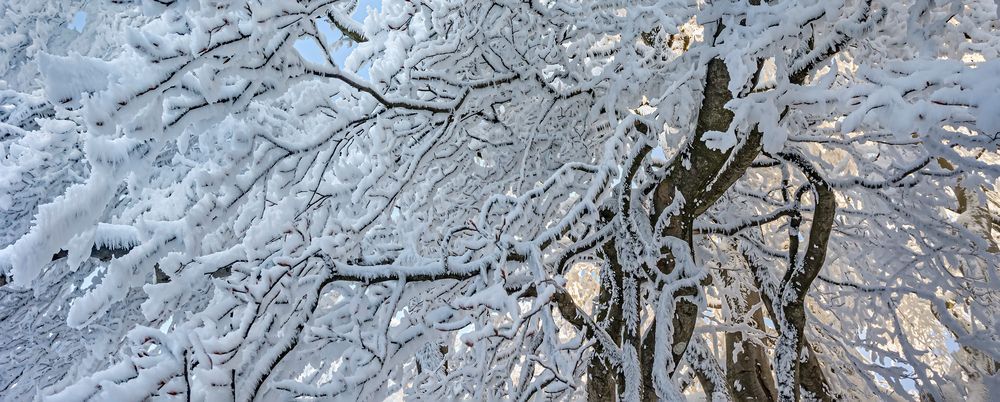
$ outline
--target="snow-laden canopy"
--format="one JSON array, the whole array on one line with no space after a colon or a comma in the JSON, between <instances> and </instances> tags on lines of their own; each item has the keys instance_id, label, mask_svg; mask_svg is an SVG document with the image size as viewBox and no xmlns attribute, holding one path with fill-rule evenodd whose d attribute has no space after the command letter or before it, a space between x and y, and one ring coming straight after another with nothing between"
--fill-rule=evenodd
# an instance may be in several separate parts
<instances>
[{"instance_id":1,"label":"snow-laden canopy","mask_svg":"<svg viewBox=\"0 0 1000 402\"><path fill-rule=\"evenodd\" d=\"M1000 175L1000 20L992 1L756 0L524 0L384 0L361 21L356 0L148 0L104 2L14 2L0 7L0 303L0 400L281 400L677 400L701 392L716 400L983 400L1000 398L1000 311L997 180ZM320 47L320 59L304 57L295 46L305 39ZM79 33L67 28L67 17L86 15Z\"/></svg>"}]
</instances>

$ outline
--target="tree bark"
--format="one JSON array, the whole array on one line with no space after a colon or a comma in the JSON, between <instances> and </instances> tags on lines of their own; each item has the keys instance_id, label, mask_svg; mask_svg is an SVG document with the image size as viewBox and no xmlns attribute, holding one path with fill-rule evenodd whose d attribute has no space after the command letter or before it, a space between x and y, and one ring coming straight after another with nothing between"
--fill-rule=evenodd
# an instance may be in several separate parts
<instances>
[{"instance_id":1,"label":"tree bark","mask_svg":"<svg viewBox=\"0 0 1000 402\"><path fill-rule=\"evenodd\" d=\"M773 376L773 371L767 349L764 345L750 340L741 332L726 332L726 379L733 391L733 401L776 401L777 393ZM766 331L762 311L759 307L762 301L758 289L742 286L739 281L726 271L723 271L723 278L727 281L726 286L732 288L737 287L742 297L737 300L727 300L731 316L736 318L747 317L746 324L760 331Z\"/></svg>"},{"instance_id":2,"label":"tree bark","mask_svg":"<svg viewBox=\"0 0 1000 402\"><path fill-rule=\"evenodd\" d=\"M801 379L801 387L812 395L820 402L832 402L838 399L826 380L826 376L818 360L817 353L803 333L802 340L803 348L809 351L805 361L800 363ZM763 303L772 322L778 323L778 319L774 309L773 300L767 295L776 293L778 289L765 290L766 283L771 283L765 280L766 276L771 274L765 268L758 265L748 256L744 255L744 260L749 266Z\"/></svg>"},{"instance_id":3,"label":"tree bark","mask_svg":"<svg viewBox=\"0 0 1000 402\"><path fill-rule=\"evenodd\" d=\"M653 219L654 223L674 200L675 194L679 192L684 199L684 204L679 213L673 217L662 235L676 237L693 245L693 223L695 219L709 209L746 171L760 152L762 135L756 130L752 130L738 146L722 152L708 148L703 139L707 131L728 131L734 116L724 105L733 98L729 88L730 77L725 63L720 59L713 59L708 63L703 101L700 109L694 137L684 150L676 157L668 168L668 174L655 191ZM701 310L693 299L699 295L700 290L696 285L679 289L673 294L676 302L673 330L672 358L678 364L683 358ZM652 332L643 340L641 360L645 392L644 400L655 401L656 396L652 381L653 361L653 349L657 340ZM673 258L667 258L658 263L658 269L666 275L674 270Z\"/></svg>"},{"instance_id":4,"label":"tree bark","mask_svg":"<svg viewBox=\"0 0 1000 402\"><path fill-rule=\"evenodd\" d=\"M686 354L689 364L694 370L705 391L708 401L721 400L730 401L734 400L734 393L729 384L726 378L726 373L712 354L707 344L704 339L704 335L692 336L688 352Z\"/></svg>"},{"instance_id":5,"label":"tree bark","mask_svg":"<svg viewBox=\"0 0 1000 402\"><path fill-rule=\"evenodd\" d=\"M623 279L623 270L617 258L617 252L613 241L609 241L601 248L608 266L605 274L601 274L601 289L594 307L595 322L608 324L605 330L617 345L621 346L622 320L622 314L621 291ZM601 343L597 343L587 369L587 383L588 401L612 402L617 401L619 382L617 368L601 355L606 351Z\"/></svg>"},{"instance_id":6,"label":"tree bark","mask_svg":"<svg viewBox=\"0 0 1000 402\"><path fill-rule=\"evenodd\" d=\"M806 252L801 264L795 264L792 258L775 296L779 298L773 308L780 311L775 322L779 332L779 338L775 353L775 361L779 400L784 401L798 401L800 397L801 376L800 361L801 353L804 346L804 330L806 322L805 309L805 299L812 283L824 265L828 242L834 221L836 210L836 202L833 190L816 169L797 153L785 152L778 155L783 159L795 166L806 176L816 197ZM793 256L797 250L792 249L789 256Z\"/></svg>"},{"instance_id":7,"label":"tree bark","mask_svg":"<svg viewBox=\"0 0 1000 402\"><path fill-rule=\"evenodd\" d=\"M704 98L700 107L694 137L667 169L667 174L654 191L652 219L654 223L673 201L677 191L683 196L685 202L677 216L671 217L671 222L662 235L676 237L692 244L694 219L703 213L741 177L761 150L761 134L755 129L735 148L722 152L708 148L703 139L705 133L709 131L727 131L734 117L733 113L724 107L733 97L729 89L730 76L724 61L720 59L713 59L708 62L705 81ZM679 363L683 357L697 321L699 308L693 299L699 295L700 290L696 285L678 289L673 295L676 301L671 350L674 363ZM639 349L644 401L656 401L657 397L653 381L655 334L651 331L642 340ZM675 265L672 258L667 258L657 263L657 269L666 274L672 272ZM605 291L602 285L602 297Z\"/></svg>"}]
</instances>

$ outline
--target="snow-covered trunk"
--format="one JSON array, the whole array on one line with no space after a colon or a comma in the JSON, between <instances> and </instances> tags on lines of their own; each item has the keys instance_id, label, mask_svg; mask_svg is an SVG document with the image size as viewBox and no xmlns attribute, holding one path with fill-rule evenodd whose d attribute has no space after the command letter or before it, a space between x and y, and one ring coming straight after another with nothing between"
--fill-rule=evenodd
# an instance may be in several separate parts
<instances>
[{"instance_id":1,"label":"snow-covered trunk","mask_svg":"<svg viewBox=\"0 0 1000 402\"><path fill-rule=\"evenodd\" d=\"M672 334L669 349L675 370L686 354L701 308L695 301L701 290L695 286L684 286L673 292L674 314L672 321ZM644 388L643 401L657 401L661 398L656 391L653 379L656 361L654 352L656 342L664 342L656 338L654 322L643 341L642 350L642 368ZM665 235L682 239L690 245L691 241L691 220L679 215L678 223L667 228ZM668 258L660 261L657 267L661 272L669 274L677 267L673 258ZM701 383L706 390L712 389L712 384ZM699 381L707 377L699 373ZM667 373L673 376L673 369ZM670 297L670 295L664 295L660 297Z\"/></svg>"},{"instance_id":2,"label":"snow-covered trunk","mask_svg":"<svg viewBox=\"0 0 1000 402\"><path fill-rule=\"evenodd\" d=\"M780 157L796 167L807 177L814 192L815 204L805 256L799 264L794 257L797 252L797 246L790 249L790 264L781 282L775 306L779 338L775 353L775 367L780 401L798 401L800 397L800 359L804 343L804 330L806 322L805 309L805 299L813 281L824 265L828 243L836 212L835 195L832 188L813 166L796 153L781 153Z\"/></svg>"},{"instance_id":3,"label":"snow-covered trunk","mask_svg":"<svg viewBox=\"0 0 1000 402\"><path fill-rule=\"evenodd\" d=\"M799 372L800 387L814 397L817 401L830 402L837 400L827 381L826 374L819 362L816 351L810 344L803 333L802 340L802 349L809 352L800 363ZM770 273L746 255L744 257L753 275L756 287L760 290L759 294L770 318L775 323L779 322L771 296L776 293L773 279L769 278Z\"/></svg>"},{"instance_id":4,"label":"snow-covered trunk","mask_svg":"<svg viewBox=\"0 0 1000 402\"><path fill-rule=\"evenodd\" d=\"M778 342L775 348L775 365L777 377L777 385L779 393L779 400L784 402L791 401L798 401L800 397L799 385L800 381L800 361L799 357L802 347L803 332L805 320L803 305L793 300L781 307L783 321L778 323L779 335Z\"/></svg>"},{"instance_id":5,"label":"snow-covered trunk","mask_svg":"<svg viewBox=\"0 0 1000 402\"><path fill-rule=\"evenodd\" d=\"M807 352L804 360L800 360L799 373L800 388L809 393L814 400L820 402L832 402L838 400L836 395L828 384L826 372L822 369L817 356L817 351L803 334L802 341L802 350L808 351Z\"/></svg>"},{"instance_id":6,"label":"snow-covered trunk","mask_svg":"<svg viewBox=\"0 0 1000 402\"><path fill-rule=\"evenodd\" d=\"M735 401L770 401L775 399L777 394L767 348L757 340L749 337L742 331L730 331L725 334L726 348L726 376L728 384L733 390L733 396ZM762 302L759 291L755 288L741 285L737 277L738 273L731 273L727 270L722 270L722 276L730 290L737 293L739 297L726 299L731 316L737 319L745 319L747 324L757 330L766 331L762 310L760 306Z\"/></svg>"},{"instance_id":7,"label":"snow-covered trunk","mask_svg":"<svg viewBox=\"0 0 1000 402\"><path fill-rule=\"evenodd\" d=\"M591 358L587 371L588 375L587 389L588 401L597 402L613 402L617 401L617 391L616 368L607 360L596 356Z\"/></svg>"},{"instance_id":8,"label":"snow-covered trunk","mask_svg":"<svg viewBox=\"0 0 1000 402\"><path fill-rule=\"evenodd\" d=\"M686 354L689 366L693 368L700 383L705 391L709 401L716 402L726 402L734 400L734 390L730 388L726 378L726 373L721 366L708 346L703 335L697 335L692 337Z\"/></svg>"},{"instance_id":9,"label":"snow-covered trunk","mask_svg":"<svg viewBox=\"0 0 1000 402\"><path fill-rule=\"evenodd\" d=\"M594 313L595 321L606 325L604 329L616 344L620 345L623 322L622 307L620 290L622 284L623 270L617 259L615 245L610 241L601 248L607 265L601 274L601 289L594 307ZM619 383L618 378L618 368L603 355L607 352L599 341L594 347L594 352L588 365L587 372L587 389L588 400L594 402L617 401Z\"/></svg>"},{"instance_id":10,"label":"snow-covered trunk","mask_svg":"<svg viewBox=\"0 0 1000 402\"><path fill-rule=\"evenodd\" d=\"M693 242L693 221L706 211L744 174L761 150L761 134L754 129L743 139L741 144L722 152L708 147L704 140L705 133L712 131L727 131L735 115L724 106L734 97L729 89L730 77L726 64L720 59L712 59L708 64L705 77L704 98L700 107L694 137L685 149L672 161L667 174L655 190L653 221L657 220L667 207L673 203L675 195L679 193L685 201L679 213L671 219L669 224L661 235L674 237L684 240L690 247ZM671 351L673 362L678 363L682 360L695 327L701 309L696 301L702 290L697 286L684 286L673 292L675 303ZM652 331L644 338L642 352L644 391L644 400L653 401L657 398L653 382L655 335ZM665 258L656 265L663 274L670 274L675 268L674 258Z\"/></svg>"}]
</instances>

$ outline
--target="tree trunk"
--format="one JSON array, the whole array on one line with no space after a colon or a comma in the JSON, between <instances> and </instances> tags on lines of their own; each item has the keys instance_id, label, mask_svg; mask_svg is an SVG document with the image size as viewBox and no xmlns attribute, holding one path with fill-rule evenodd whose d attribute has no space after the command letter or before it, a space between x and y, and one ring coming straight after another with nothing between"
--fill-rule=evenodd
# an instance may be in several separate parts
<instances>
[{"instance_id":1,"label":"tree trunk","mask_svg":"<svg viewBox=\"0 0 1000 402\"><path fill-rule=\"evenodd\" d=\"M805 300L812 283L824 265L827 247L836 212L836 204L834 191L814 167L797 153L788 152L777 155L795 166L806 176L815 194L815 205L805 255L801 263L795 263L796 248L790 249L790 262L776 295L778 304L774 308L781 311L775 322L779 332L779 339L775 354L775 367L780 401L798 401L800 397L801 373L800 366L801 354L804 343L804 330L806 322L805 309Z\"/></svg>"},{"instance_id":2,"label":"tree trunk","mask_svg":"<svg viewBox=\"0 0 1000 402\"><path fill-rule=\"evenodd\" d=\"M726 373L727 381L732 389L734 401L776 401L777 393L773 376L773 371L767 349L764 345L751 341L741 332L732 332L726 332ZM723 277L727 282L727 287L737 287L742 297L737 300L727 300L731 316L738 320L742 317L747 317L747 324L761 331L766 331L762 311L759 307L762 301L758 290L751 287L742 286L739 280L727 271L723 271Z\"/></svg>"},{"instance_id":3,"label":"tree trunk","mask_svg":"<svg viewBox=\"0 0 1000 402\"><path fill-rule=\"evenodd\" d=\"M693 241L693 221L706 211L744 174L761 150L761 133L753 129L737 148L732 148L723 152L709 148L702 139L705 133L711 131L727 131L735 115L724 106L733 98L729 88L730 77L725 62L720 59L711 59L707 66L703 101L700 108L694 137L667 169L668 174L655 190L653 221L655 222L674 200L675 194L679 192L685 201L679 213L671 218L670 224L661 235L679 238L691 245ZM701 290L696 286L688 286L677 290L674 294L676 302L671 350L675 364L679 364L685 353L700 312L695 300ZM641 358L644 387L644 400L649 401L657 400L652 378L654 360L652 352L657 341L652 331L643 341ZM657 268L667 275L675 268L673 258L661 260Z\"/></svg>"},{"instance_id":4,"label":"tree trunk","mask_svg":"<svg viewBox=\"0 0 1000 402\"><path fill-rule=\"evenodd\" d=\"M803 332L802 339L802 348L809 351L805 361L800 363L799 369L802 373L800 377L801 382L800 386L815 397L819 402L832 402L838 399L826 380L826 376L818 360L816 350L810 345ZM758 292L772 322L777 323L778 319L774 309L772 301L768 294L774 294L778 289L764 290L766 284L765 277L771 274L763 267L759 266L745 254L744 259L753 274L755 284L760 291Z\"/></svg>"},{"instance_id":5,"label":"tree trunk","mask_svg":"<svg viewBox=\"0 0 1000 402\"><path fill-rule=\"evenodd\" d=\"M607 323L605 330L619 347L621 343L622 319L622 299L621 291L623 279L623 270L618 261L614 242L610 241L601 248L608 265L606 271L601 274L601 286L597 302L594 306L594 313L595 321L599 323ZM618 389L618 369L602 356L604 348L601 344L597 343L587 369L587 383L588 401L596 402L617 401Z\"/></svg>"},{"instance_id":6,"label":"tree trunk","mask_svg":"<svg viewBox=\"0 0 1000 402\"><path fill-rule=\"evenodd\" d=\"M760 152L762 135L755 129L742 141L741 147L722 152L708 148L702 138L707 131L727 131L734 117L733 113L723 106L732 99L732 93L728 89L730 78L725 62L720 59L713 59L708 63L703 101L700 109L694 137L667 169L667 175L656 188L653 201L654 209L651 219L655 222L674 200L677 191L684 197L685 203L679 214L671 218L671 223L662 234L685 240L690 246L692 238L692 225L695 218L703 213L739 179ZM677 289L674 295L676 302L671 350L675 364L680 362L685 353L699 315L699 308L694 299L699 295L700 290L696 285ZM652 375L654 362L655 335L651 332L642 340L639 349L642 378L643 401L657 401ZM672 272L675 265L672 258L667 258L658 263L657 269L666 274ZM606 287L602 286L600 298L604 297ZM620 313L616 318L621 319Z\"/></svg>"}]
</instances>

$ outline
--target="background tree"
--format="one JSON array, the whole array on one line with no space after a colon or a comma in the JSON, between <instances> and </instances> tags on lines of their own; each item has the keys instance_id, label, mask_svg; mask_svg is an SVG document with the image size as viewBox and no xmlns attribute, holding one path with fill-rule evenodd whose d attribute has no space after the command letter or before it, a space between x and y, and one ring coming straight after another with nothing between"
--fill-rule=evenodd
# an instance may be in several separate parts
<instances>
[{"instance_id":1,"label":"background tree","mask_svg":"<svg viewBox=\"0 0 1000 402\"><path fill-rule=\"evenodd\" d=\"M8 88L2 97L4 224L0 262L0 344L5 364L0 376L0 396L49 400L270 400L274 399L677 400L701 391L713 400L996 399L1000 333L994 184L1000 172L1000 71L996 4L983 1L479 1L385 1L362 22L352 19L359 5L350 1L183 1L91 4L81 36L66 39L63 8L5 14L6 40L32 44L6 52ZM314 40L325 60L309 61L294 46L299 40ZM27 38L22 33L33 18L45 22ZM351 50L342 63L331 55L340 46Z\"/></svg>"}]
</instances>

